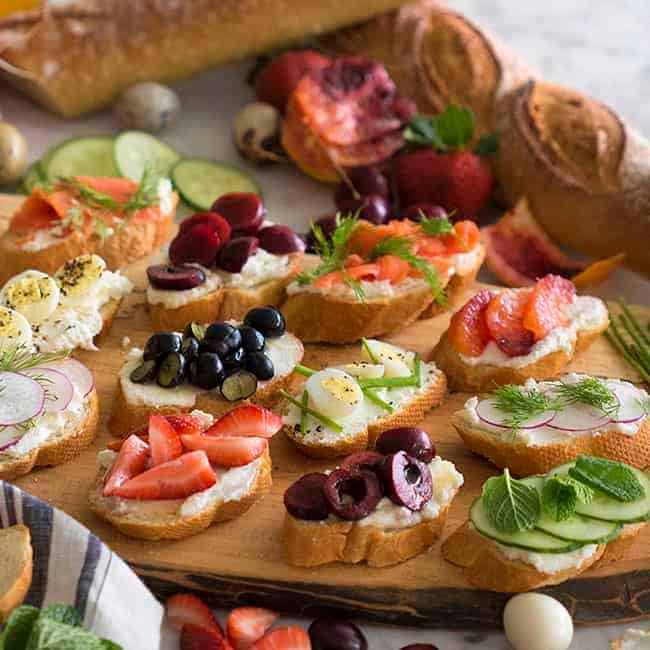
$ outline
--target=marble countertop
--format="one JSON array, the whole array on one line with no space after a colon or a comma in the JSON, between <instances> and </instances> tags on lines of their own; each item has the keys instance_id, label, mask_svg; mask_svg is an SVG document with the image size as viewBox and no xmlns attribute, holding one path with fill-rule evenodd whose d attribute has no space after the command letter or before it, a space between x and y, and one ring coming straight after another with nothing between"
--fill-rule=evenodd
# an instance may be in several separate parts
<instances>
[{"instance_id":1,"label":"marble countertop","mask_svg":"<svg viewBox=\"0 0 650 650\"><path fill-rule=\"evenodd\" d=\"M650 42L646 28L650 22L650 3L643 0L621 0L615 4L602 0L547 0L543 2L524 0L514 3L503 0L456 0L451 4L480 24L488 27L540 69L547 79L574 86L608 103L645 134L650 135ZM177 126L162 135L165 140L187 155L231 161L241 165L231 143L228 125L231 117L251 95L242 81L245 65L236 63L175 84L184 107ZM38 158L49 146L67 137L97 133L114 133L118 127L110 111L73 121L65 121L46 113L5 86L0 85L0 111L2 118L19 126L28 139L31 160ZM255 173L262 187L271 217L305 230L311 220L333 210L331 189L317 184L289 168L269 168ZM441 650L504 649L509 647L501 632L416 630L363 625L372 650L395 650L408 643L435 643ZM623 294L631 301L650 305L650 283L629 272L620 271L598 291L605 298ZM610 640L621 633L625 625L578 629L571 650L606 650Z\"/></svg>"}]
</instances>

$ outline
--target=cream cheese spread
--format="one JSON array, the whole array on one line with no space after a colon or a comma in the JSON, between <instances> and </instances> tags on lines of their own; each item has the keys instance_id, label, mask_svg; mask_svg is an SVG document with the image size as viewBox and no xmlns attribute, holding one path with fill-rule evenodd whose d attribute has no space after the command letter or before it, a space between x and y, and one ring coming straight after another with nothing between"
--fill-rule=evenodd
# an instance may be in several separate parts
<instances>
[{"instance_id":1,"label":"cream cheese spread","mask_svg":"<svg viewBox=\"0 0 650 650\"><path fill-rule=\"evenodd\" d=\"M274 255L260 248L248 259L239 273L231 273L218 269L217 272L227 286L247 288L253 288L276 279L284 277L288 272L290 264L290 259L288 255Z\"/></svg>"},{"instance_id":2,"label":"cream cheese spread","mask_svg":"<svg viewBox=\"0 0 650 650\"><path fill-rule=\"evenodd\" d=\"M598 548L598 544L588 544L568 553L539 553L500 544L495 542L500 551L508 560L519 561L534 566L536 570L547 575L551 575L572 568L578 569L595 554Z\"/></svg>"}]
</instances>

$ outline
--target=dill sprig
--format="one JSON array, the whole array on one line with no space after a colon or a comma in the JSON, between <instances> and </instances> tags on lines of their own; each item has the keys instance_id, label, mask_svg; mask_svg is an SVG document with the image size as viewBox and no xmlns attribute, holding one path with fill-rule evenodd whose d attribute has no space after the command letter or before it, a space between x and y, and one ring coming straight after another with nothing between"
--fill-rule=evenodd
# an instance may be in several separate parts
<instances>
[{"instance_id":1,"label":"dill sprig","mask_svg":"<svg viewBox=\"0 0 650 650\"><path fill-rule=\"evenodd\" d=\"M138 189L128 202L124 206L124 211L128 214L150 207L157 204L159 200L158 193L158 186L161 175L153 164L147 164L143 172Z\"/></svg>"},{"instance_id":2,"label":"dill sprig","mask_svg":"<svg viewBox=\"0 0 650 650\"><path fill-rule=\"evenodd\" d=\"M593 377L587 377L576 383L566 383L560 382L554 391L559 407L564 407L579 403L597 408L607 415L611 415L615 414L619 407L619 402L613 392L604 383Z\"/></svg>"},{"instance_id":3,"label":"dill sprig","mask_svg":"<svg viewBox=\"0 0 650 650\"><path fill-rule=\"evenodd\" d=\"M345 285L349 287L353 292L356 298L361 302L365 302L366 296L363 286L360 280L352 277L344 271L343 281Z\"/></svg>"},{"instance_id":4,"label":"dill sprig","mask_svg":"<svg viewBox=\"0 0 650 650\"><path fill-rule=\"evenodd\" d=\"M505 385L497 388L493 394L494 406L508 416L503 422L515 433L520 429L522 423L531 418L553 408L553 402L548 396L533 388L529 389L519 385Z\"/></svg>"},{"instance_id":5,"label":"dill sprig","mask_svg":"<svg viewBox=\"0 0 650 650\"><path fill-rule=\"evenodd\" d=\"M118 210L122 205L115 199L109 195L96 190L89 186L84 184L74 177L62 177L57 181L64 186L75 190L79 197L88 203L95 206L111 210Z\"/></svg>"},{"instance_id":6,"label":"dill sprig","mask_svg":"<svg viewBox=\"0 0 650 650\"><path fill-rule=\"evenodd\" d=\"M3 349L0 353L0 371L13 372L19 372L28 369L64 359L68 356L68 352L61 352L43 353L30 351L23 344Z\"/></svg>"},{"instance_id":7,"label":"dill sprig","mask_svg":"<svg viewBox=\"0 0 650 650\"><path fill-rule=\"evenodd\" d=\"M427 218L422 211L421 214L421 219L418 223L425 234L429 236L442 236L451 234L455 234L454 226L453 225L448 217L440 218Z\"/></svg>"}]
</instances>

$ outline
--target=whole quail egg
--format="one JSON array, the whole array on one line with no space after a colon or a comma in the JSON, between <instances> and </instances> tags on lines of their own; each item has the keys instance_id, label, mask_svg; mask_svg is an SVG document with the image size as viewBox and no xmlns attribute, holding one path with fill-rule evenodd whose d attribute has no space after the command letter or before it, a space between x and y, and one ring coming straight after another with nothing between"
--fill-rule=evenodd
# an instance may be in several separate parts
<instances>
[{"instance_id":1,"label":"whole quail egg","mask_svg":"<svg viewBox=\"0 0 650 650\"><path fill-rule=\"evenodd\" d=\"M180 101L178 95L170 87L154 82L142 82L133 85L126 89L115 104L114 111L120 123L126 128L130 128L152 132L160 131L174 123L180 111Z\"/></svg>"},{"instance_id":2,"label":"whole quail egg","mask_svg":"<svg viewBox=\"0 0 650 650\"><path fill-rule=\"evenodd\" d=\"M273 106L263 102L253 102L244 106L235 117L233 123L233 137L235 145L243 157L252 162L260 164L274 162L279 162L286 160L280 142L281 113Z\"/></svg>"},{"instance_id":3,"label":"whole quail egg","mask_svg":"<svg viewBox=\"0 0 650 650\"><path fill-rule=\"evenodd\" d=\"M9 185L18 181L22 175L26 167L27 159L27 144L25 139L18 129L12 125L4 121L0 121L0 185Z\"/></svg>"}]
</instances>

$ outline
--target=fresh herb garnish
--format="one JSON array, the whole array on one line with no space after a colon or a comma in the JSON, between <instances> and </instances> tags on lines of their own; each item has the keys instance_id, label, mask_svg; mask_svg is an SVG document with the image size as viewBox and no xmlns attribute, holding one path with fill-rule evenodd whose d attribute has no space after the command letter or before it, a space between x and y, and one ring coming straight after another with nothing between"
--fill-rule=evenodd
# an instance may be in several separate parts
<instances>
[{"instance_id":1,"label":"fresh herb garnish","mask_svg":"<svg viewBox=\"0 0 650 650\"><path fill-rule=\"evenodd\" d=\"M340 432L344 429L342 426L333 420L321 413L305 405L304 404L282 389L277 392L280 395L292 404L300 409L302 418L302 413L306 413L335 431Z\"/></svg>"},{"instance_id":2,"label":"fresh herb garnish","mask_svg":"<svg viewBox=\"0 0 650 650\"><path fill-rule=\"evenodd\" d=\"M43 365L66 358L69 354L65 352L41 353L28 350L24 345L19 345L3 349L0 353L0 371L17 372Z\"/></svg>"},{"instance_id":3,"label":"fresh herb garnish","mask_svg":"<svg viewBox=\"0 0 650 650\"><path fill-rule=\"evenodd\" d=\"M115 199L109 195L96 190L73 177L63 177L58 179L58 183L73 190L85 201L95 207L100 207L111 210L116 210L121 207L120 203Z\"/></svg>"},{"instance_id":4,"label":"fresh herb garnish","mask_svg":"<svg viewBox=\"0 0 650 650\"><path fill-rule=\"evenodd\" d=\"M602 458L587 456L580 456L573 467L569 471L569 475L581 482L602 493L619 501L626 502L637 501L645 496L645 489L631 468L624 464Z\"/></svg>"},{"instance_id":5,"label":"fresh herb garnish","mask_svg":"<svg viewBox=\"0 0 650 650\"><path fill-rule=\"evenodd\" d=\"M303 376L308 377L316 373L316 371L308 367L301 364L296 364L294 367L294 372Z\"/></svg>"},{"instance_id":6,"label":"fresh herb garnish","mask_svg":"<svg viewBox=\"0 0 650 650\"><path fill-rule=\"evenodd\" d=\"M308 392L305 390L302 395L301 402L302 407L300 423L300 430L302 435L306 435L307 431L308 414L306 410L308 406L309 398Z\"/></svg>"},{"instance_id":7,"label":"fresh herb garnish","mask_svg":"<svg viewBox=\"0 0 650 650\"><path fill-rule=\"evenodd\" d=\"M587 485L570 476L552 476L546 480L542 493L542 503L544 507L555 521L562 521L570 518L574 515L577 502L588 503L593 499L594 493L592 489Z\"/></svg>"},{"instance_id":8,"label":"fresh herb garnish","mask_svg":"<svg viewBox=\"0 0 650 650\"><path fill-rule=\"evenodd\" d=\"M493 393L494 407L508 416L503 422L514 432L518 432L523 422L544 412L553 409L554 405L547 395L543 394L535 388L528 388L516 385L505 385L497 388Z\"/></svg>"},{"instance_id":9,"label":"fresh herb garnish","mask_svg":"<svg viewBox=\"0 0 650 650\"><path fill-rule=\"evenodd\" d=\"M418 222L418 224L426 235L431 236L455 235L454 226L448 217L434 218L427 218L426 216Z\"/></svg>"},{"instance_id":10,"label":"fresh herb garnish","mask_svg":"<svg viewBox=\"0 0 650 650\"><path fill-rule=\"evenodd\" d=\"M638 399L637 401L639 405L643 411L645 416L646 416L650 415L650 397L648 397L644 399Z\"/></svg>"},{"instance_id":11,"label":"fresh herb garnish","mask_svg":"<svg viewBox=\"0 0 650 650\"><path fill-rule=\"evenodd\" d=\"M150 207L158 203L159 199L158 194L158 186L162 175L156 170L156 166L152 164L147 164L144 169L137 191L124 206L125 213L128 214Z\"/></svg>"},{"instance_id":12,"label":"fresh herb garnish","mask_svg":"<svg viewBox=\"0 0 650 650\"><path fill-rule=\"evenodd\" d=\"M360 302L364 302L366 298L366 295L362 285L361 281L357 279L352 277L344 271L343 280L345 285L351 289L355 296Z\"/></svg>"},{"instance_id":13,"label":"fresh herb garnish","mask_svg":"<svg viewBox=\"0 0 650 650\"><path fill-rule=\"evenodd\" d=\"M490 522L501 532L512 533L532 529L539 518L541 509L540 496L536 488L524 482L515 479L511 477L507 467L502 475L488 479L483 487L482 494L483 503Z\"/></svg>"},{"instance_id":14,"label":"fresh herb garnish","mask_svg":"<svg viewBox=\"0 0 650 650\"><path fill-rule=\"evenodd\" d=\"M620 404L615 395L604 383L597 379L592 377L587 377L576 383L566 383L560 382L554 391L559 406L564 407L577 403L594 407L599 409L607 415L611 416L615 414L618 409Z\"/></svg>"},{"instance_id":15,"label":"fresh herb garnish","mask_svg":"<svg viewBox=\"0 0 650 650\"><path fill-rule=\"evenodd\" d=\"M609 341L638 373L644 382L650 384L650 322L644 328L629 308L626 302L621 298L618 302L622 312L617 316L610 311L610 328L604 333Z\"/></svg>"},{"instance_id":16,"label":"fresh herb garnish","mask_svg":"<svg viewBox=\"0 0 650 650\"><path fill-rule=\"evenodd\" d=\"M391 405L382 399L376 394L372 388L367 388L362 387L362 391L365 396L368 400L381 408L389 413L393 413L394 409Z\"/></svg>"}]
</instances>

